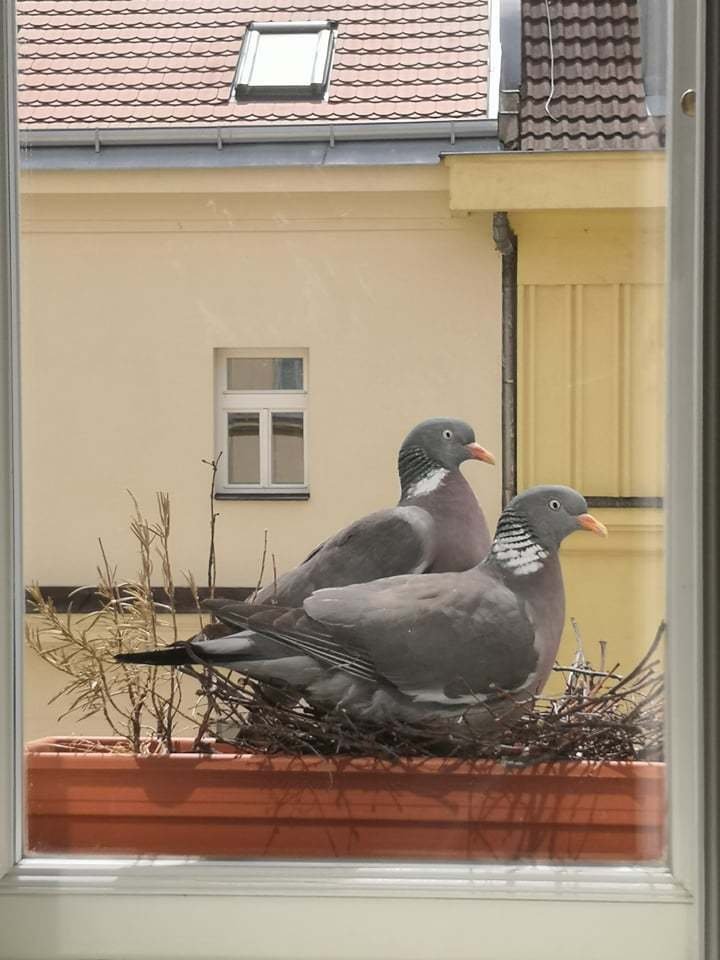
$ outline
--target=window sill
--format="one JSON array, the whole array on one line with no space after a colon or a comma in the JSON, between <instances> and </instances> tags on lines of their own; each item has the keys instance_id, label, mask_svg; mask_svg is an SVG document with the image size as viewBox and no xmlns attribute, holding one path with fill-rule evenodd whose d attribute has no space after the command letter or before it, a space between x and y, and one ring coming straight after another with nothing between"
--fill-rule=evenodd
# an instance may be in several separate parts
<instances>
[{"instance_id":1,"label":"window sill","mask_svg":"<svg viewBox=\"0 0 720 960\"><path fill-rule=\"evenodd\" d=\"M471 899L504 898L518 899L659 902L688 903L691 895L665 866L536 864L410 863L401 861L381 863L355 861L251 862L218 861L210 865L194 858L144 857L137 860L33 857L25 859L0 880L0 900L3 895L56 893L209 896L217 897L218 893L251 896L390 897Z\"/></svg>"},{"instance_id":2,"label":"window sill","mask_svg":"<svg viewBox=\"0 0 720 960\"><path fill-rule=\"evenodd\" d=\"M238 500L245 501L249 500L282 501L306 501L310 499L310 494L309 490L286 491L278 491L265 490L261 491L241 491L235 492L219 491L214 494L214 500Z\"/></svg>"}]
</instances>

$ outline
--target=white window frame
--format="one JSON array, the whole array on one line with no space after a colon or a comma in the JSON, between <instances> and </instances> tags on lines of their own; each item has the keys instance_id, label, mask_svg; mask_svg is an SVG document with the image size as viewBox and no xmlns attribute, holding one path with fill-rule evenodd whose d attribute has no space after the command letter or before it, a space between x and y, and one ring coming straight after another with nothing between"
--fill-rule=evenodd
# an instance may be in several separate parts
<instances>
[{"instance_id":1,"label":"white window frame","mask_svg":"<svg viewBox=\"0 0 720 960\"><path fill-rule=\"evenodd\" d=\"M271 349L219 349L215 351L215 453L223 451L219 466L216 492L220 497L257 498L305 498L309 495L308 473L308 351L304 349ZM227 360L233 358L297 358L303 360L303 390L229 390L227 379ZM271 418L273 412L297 412L303 414L303 454L304 476L302 483L272 483L272 429ZM230 483L227 416L234 413L259 413L260 438L260 482L256 484Z\"/></svg>"},{"instance_id":2,"label":"white window frame","mask_svg":"<svg viewBox=\"0 0 720 960\"><path fill-rule=\"evenodd\" d=\"M239 55L230 97L239 102L297 100L322 100L327 98L338 24L334 21L254 22L247 25ZM315 35L316 43L311 79L308 84L253 84L253 73L261 35Z\"/></svg>"},{"instance_id":3,"label":"white window frame","mask_svg":"<svg viewBox=\"0 0 720 960\"><path fill-rule=\"evenodd\" d=\"M287 862L210 863L199 859L82 860L70 858L22 858L20 685L22 648L22 574L19 561L19 488L17 332L17 238L14 91L5 79L0 88L0 220L3 224L0 253L0 592L0 858L0 957L15 960L35 958L202 958L254 960L428 960L442 956L448 960L574 960L585 953L597 960L699 960L703 955L702 910L702 851L701 610L700 389L701 333L701 125L673 110L672 142L668 388L671 412L668 434L668 602L670 631L681 635L668 651L668 740L670 757L670 852L667 866L472 865L439 863ZM672 100L675 109L682 91L692 86L702 93L702 0L676 0ZM15 32L12 3L0 6L0 50L12 64Z\"/></svg>"}]
</instances>

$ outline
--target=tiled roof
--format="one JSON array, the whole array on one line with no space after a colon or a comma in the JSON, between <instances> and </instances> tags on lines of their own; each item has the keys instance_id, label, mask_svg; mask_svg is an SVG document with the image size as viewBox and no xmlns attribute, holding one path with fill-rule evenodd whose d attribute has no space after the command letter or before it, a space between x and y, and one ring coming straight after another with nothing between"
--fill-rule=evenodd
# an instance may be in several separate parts
<instances>
[{"instance_id":1,"label":"tiled roof","mask_svg":"<svg viewBox=\"0 0 720 960\"><path fill-rule=\"evenodd\" d=\"M636 0L522 0L522 75L519 122L520 148L524 150L656 148L660 145L658 122L648 117L642 73L639 17ZM548 43L548 25L553 43Z\"/></svg>"},{"instance_id":2,"label":"tiled roof","mask_svg":"<svg viewBox=\"0 0 720 960\"><path fill-rule=\"evenodd\" d=\"M427 120L436 119L483 119L487 113L489 43L488 0L360 0L323 6L311 0L247 0L243 3L223 0L18 0L19 116L22 129L217 126L294 122L309 123ZM245 27L250 21L338 20L339 24L328 102L238 103L228 98Z\"/></svg>"}]
</instances>

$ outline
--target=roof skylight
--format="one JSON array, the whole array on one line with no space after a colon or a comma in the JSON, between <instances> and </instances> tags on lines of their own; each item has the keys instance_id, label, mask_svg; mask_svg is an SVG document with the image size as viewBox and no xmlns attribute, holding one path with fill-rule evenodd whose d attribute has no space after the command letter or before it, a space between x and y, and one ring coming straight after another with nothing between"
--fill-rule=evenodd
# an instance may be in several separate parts
<instances>
[{"instance_id":1,"label":"roof skylight","mask_svg":"<svg viewBox=\"0 0 720 960\"><path fill-rule=\"evenodd\" d=\"M233 86L234 97L238 101L269 100L323 99L327 91L337 24L331 21L291 22L249 23L244 37Z\"/></svg>"}]
</instances>

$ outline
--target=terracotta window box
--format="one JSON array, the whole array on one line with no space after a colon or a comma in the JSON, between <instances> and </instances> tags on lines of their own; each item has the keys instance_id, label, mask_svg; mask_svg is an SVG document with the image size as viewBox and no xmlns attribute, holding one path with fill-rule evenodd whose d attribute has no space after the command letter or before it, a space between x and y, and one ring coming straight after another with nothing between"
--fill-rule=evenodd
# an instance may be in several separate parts
<instances>
[{"instance_id":1,"label":"terracotta window box","mask_svg":"<svg viewBox=\"0 0 720 960\"><path fill-rule=\"evenodd\" d=\"M109 738L81 743L60 737L34 741L26 746L27 806L27 849L30 853L194 855L227 858L381 858L463 860L660 861L665 851L664 764L639 762L559 762L512 768L492 761L409 759L394 764L369 758L327 758L250 755L229 753L140 756L109 751L120 743ZM178 742L178 750L190 750L190 740Z\"/></svg>"}]
</instances>

